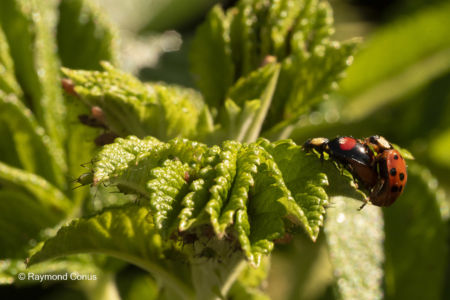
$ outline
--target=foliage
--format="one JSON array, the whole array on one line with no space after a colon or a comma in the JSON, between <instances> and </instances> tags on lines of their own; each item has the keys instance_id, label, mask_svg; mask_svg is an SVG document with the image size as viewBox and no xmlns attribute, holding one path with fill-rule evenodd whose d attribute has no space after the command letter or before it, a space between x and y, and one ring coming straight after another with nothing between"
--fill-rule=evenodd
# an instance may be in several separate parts
<instances>
[{"instance_id":1,"label":"foliage","mask_svg":"<svg viewBox=\"0 0 450 300\"><path fill-rule=\"evenodd\" d=\"M292 297L318 298L321 294L307 293L309 283L333 290L333 299L409 299L416 297L438 300L442 297L448 252L448 202L441 186L424 164L428 165L447 189L450 183L443 175L449 169L441 147L448 145L448 89L448 36L449 4L439 3L388 24L374 34L356 58L339 93L335 88L352 59L358 41L332 41L333 19L329 3L317 0L239 0L233 8L213 7L193 37L189 58L198 90L162 82L143 82L118 68L113 27L88 0L40 1L13 0L0 3L0 131L5 142L0 145L0 258L0 284L33 285L33 280L19 281L18 272L55 273L91 271L101 277L93 290L86 282L76 282L90 298L132 298L134 294L156 299L270 299L262 287L269 274L270 256L276 248L287 249L301 237L301 250L290 253ZM408 162L408 185L402 197L390 208L367 207L362 211L357 210L368 191L358 189L350 173L327 157L305 153L300 146L308 137L342 135L366 136L379 133L412 150L418 162ZM128 263L138 266L149 274L129 273ZM418 145L432 134L431 152ZM294 236L298 239L289 246L274 247ZM417 98L430 95L437 107ZM72 191L71 177L82 187ZM114 282L115 273L129 284ZM91 187L91 198L85 185Z\"/></svg>"}]
</instances>

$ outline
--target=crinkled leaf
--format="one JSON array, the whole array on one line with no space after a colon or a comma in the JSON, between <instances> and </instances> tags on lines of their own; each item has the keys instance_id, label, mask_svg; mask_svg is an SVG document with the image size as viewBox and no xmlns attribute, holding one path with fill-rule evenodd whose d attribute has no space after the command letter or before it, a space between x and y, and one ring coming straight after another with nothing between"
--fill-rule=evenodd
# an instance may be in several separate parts
<instances>
[{"instance_id":1,"label":"crinkled leaf","mask_svg":"<svg viewBox=\"0 0 450 300\"><path fill-rule=\"evenodd\" d=\"M148 137L142 140L132 136L126 139L118 138L115 143L105 146L94 159L95 163L94 172L94 183L99 183L106 182L116 184L130 191L149 197L146 187L147 182L149 178L149 171L156 167L162 166L165 160L179 160L183 162L187 162L195 169L197 164L206 148L203 144L182 139L175 139L166 144L159 141L152 137Z\"/></svg>"},{"instance_id":2,"label":"crinkled leaf","mask_svg":"<svg viewBox=\"0 0 450 300\"><path fill-rule=\"evenodd\" d=\"M103 111L106 125L114 132L120 136L125 136L132 134L141 137L152 135L164 139L182 135L187 136L195 134L197 119L200 110L198 106L202 101L199 94L192 90L175 86L159 84L144 84L131 75L121 72L107 63L103 63L104 72L63 69L64 74L72 80L75 86L75 90L85 104L89 106L99 106Z\"/></svg>"},{"instance_id":3,"label":"crinkled leaf","mask_svg":"<svg viewBox=\"0 0 450 300\"><path fill-rule=\"evenodd\" d=\"M209 224L220 239L233 232L248 260L257 265L263 255L270 253L274 240L282 237L293 225L302 226L311 238L315 240L323 223L323 217L328 200L325 188L328 184L327 177L323 172L331 170L334 179L342 177L332 164L327 162L327 170L321 170L320 160L311 155L307 155L301 148L290 141L283 141L272 144L265 140L260 140L256 143L242 144L232 141L225 141L221 147L215 146L208 148L204 145L186 140L176 139L164 144L151 137L142 140L132 137L125 139L117 139L115 143L105 146L94 160L94 184L106 183L116 185L121 192L140 195L144 201L149 201L156 228L166 238L177 232L187 232ZM348 184L351 179L346 178L347 187L333 190L345 195L352 195L355 189Z\"/></svg>"},{"instance_id":4,"label":"crinkled leaf","mask_svg":"<svg viewBox=\"0 0 450 300\"><path fill-rule=\"evenodd\" d=\"M369 206L360 211L358 209L360 202L350 198L342 197L332 197L331 201L333 209L328 210L325 226L325 230L331 262L333 266L339 299L381 299L383 295L382 283L383 273L384 251L383 247L384 237L383 218L381 208L373 206Z\"/></svg>"},{"instance_id":5,"label":"crinkled leaf","mask_svg":"<svg viewBox=\"0 0 450 300\"><path fill-rule=\"evenodd\" d=\"M323 215L325 212L325 207L328 203L328 197L324 189L328 184L328 180L326 175L320 171L316 164L317 162L315 158L307 157L301 148L290 141L280 141L270 145L267 141L263 141L263 147L271 154L279 169L283 180L287 186L284 188L289 190L289 196L285 204L292 218L294 218L303 225L311 239L315 240L319 232L319 228L323 223ZM299 172L299 170L309 170L306 172ZM297 183L302 182L302 184Z\"/></svg>"},{"instance_id":6,"label":"crinkled leaf","mask_svg":"<svg viewBox=\"0 0 450 300\"><path fill-rule=\"evenodd\" d=\"M150 171L150 178L154 178L147 183L147 188L150 195L150 204L153 211L153 215L156 228L160 229L164 228L163 232L168 233L174 228L176 217L181 208L181 200L187 191L188 185L185 176L189 171L189 165L176 160L165 160L161 167L156 167Z\"/></svg>"},{"instance_id":7,"label":"crinkled leaf","mask_svg":"<svg viewBox=\"0 0 450 300\"><path fill-rule=\"evenodd\" d=\"M386 299L410 299L414 298L441 299L447 262L448 246L446 239L448 232L448 204L442 191L437 189L437 181L426 168L410 161L408 167L408 181L404 193L392 206L389 210L384 210L386 239L384 248L386 254L385 275Z\"/></svg>"},{"instance_id":8,"label":"crinkled leaf","mask_svg":"<svg viewBox=\"0 0 450 300\"><path fill-rule=\"evenodd\" d=\"M289 53L289 43L285 41L289 41L292 28L296 25L299 13L304 7L308 1L298 1L298 3L288 0L283 0L279 1L273 1L267 13L267 17L263 21L260 32L261 44L261 51L263 55L275 55L278 57L286 57Z\"/></svg>"},{"instance_id":9,"label":"crinkled leaf","mask_svg":"<svg viewBox=\"0 0 450 300\"><path fill-rule=\"evenodd\" d=\"M59 84L59 63L56 57L56 45L53 35L56 24L56 7L57 1L14 0L12 1L2 1L0 5L0 20L8 42L15 67L17 79L22 87L24 93L28 95L31 102L27 104L33 109L39 123L43 126L55 144L55 152L59 151L59 155L63 158L62 147L66 134L64 123L65 117L65 107Z\"/></svg>"},{"instance_id":10,"label":"crinkled leaf","mask_svg":"<svg viewBox=\"0 0 450 300\"><path fill-rule=\"evenodd\" d=\"M104 60L112 62L116 62L115 43L115 30L102 14L99 8L95 7L91 1L81 0L65 0L60 2L59 9L59 21L57 31L58 52L60 56L63 66L70 68L85 69L101 69L100 62Z\"/></svg>"},{"instance_id":11,"label":"crinkled leaf","mask_svg":"<svg viewBox=\"0 0 450 300\"><path fill-rule=\"evenodd\" d=\"M202 31L210 33L219 27L224 34L216 34L213 39L214 43L226 43L226 49L230 48L233 67L235 75L233 81L237 81L263 66L268 61L278 61L281 65L280 76L277 81L273 102L264 128L269 128L286 119L291 120L308 110L312 104L322 99L325 94L335 87L343 72L351 62L356 43L355 41L339 42L329 40L333 32L332 24L333 20L330 6L325 1L311 0L298 1L294 0L268 1L244 0L238 2L237 6L226 11L225 16L220 13L220 18L216 17L214 23L206 22L202 25ZM194 62L193 68L203 70L203 77L210 78L221 74L211 67L217 64L209 64L210 68L202 67L198 62ZM204 46L201 50L207 53L202 56L217 59L224 56L216 48ZM228 83L213 91L223 94L215 96L220 99L225 99L224 95L231 92L228 87L235 85ZM258 81L254 86L254 91L260 91ZM257 97L244 97L245 100L258 99ZM201 41L202 37L198 32L197 41ZM230 98L239 104L238 99Z\"/></svg>"},{"instance_id":12,"label":"crinkled leaf","mask_svg":"<svg viewBox=\"0 0 450 300\"><path fill-rule=\"evenodd\" d=\"M220 6L216 5L210 12L205 22L198 29L191 48L191 54L192 70L196 78L197 85L202 92L208 105L214 108L219 108L225 99L225 95L228 89L232 85L234 74L234 67L231 60L231 55L229 31L229 22Z\"/></svg>"},{"instance_id":13,"label":"crinkled leaf","mask_svg":"<svg viewBox=\"0 0 450 300\"><path fill-rule=\"evenodd\" d=\"M341 73L347 68L350 63L350 58L355 50L356 43L354 42L323 42L322 45L315 47L311 53L305 58L304 53L297 55L292 55L290 59L283 62L277 91L274 97L277 106L284 102L282 114L285 119L290 119L298 116L310 105L323 99L324 94L328 93L332 88L336 88L338 79L342 76Z\"/></svg>"}]
</instances>

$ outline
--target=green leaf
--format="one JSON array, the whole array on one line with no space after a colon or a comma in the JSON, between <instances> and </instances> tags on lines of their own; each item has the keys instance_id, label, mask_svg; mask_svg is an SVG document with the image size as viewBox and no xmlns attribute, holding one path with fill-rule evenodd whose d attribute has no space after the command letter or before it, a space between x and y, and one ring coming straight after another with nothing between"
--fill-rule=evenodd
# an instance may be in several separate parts
<instances>
[{"instance_id":1,"label":"green leaf","mask_svg":"<svg viewBox=\"0 0 450 300\"><path fill-rule=\"evenodd\" d=\"M300 147L289 141L284 141L272 144L265 140L260 140L256 143L242 144L232 141L225 141L221 147L215 146L208 148L204 145L186 140L176 139L164 144L153 138L141 140L134 137L126 139L117 139L115 143L105 147L94 160L94 183L116 184L121 192L140 195L144 199L148 199L156 227L166 239L177 232L189 231L204 225L209 224L220 239L234 231L244 253L251 262L257 265L263 255L270 253L273 247L273 240L281 238L290 227L286 224L301 225L311 238L315 240L323 223L323 216L328 197L324 188L328 184L327 177L320 169L320 160L306 154ZM339 191L346 195L353 195L355 189L349 185ZM329 168L337 178L341 177L338 170L330 164Z\"/></svg>"},{"instance_id":2,"label":"green leaf","mask_svg":"<svg viewBox=\"0 0 450 300\"><path fill-rule=\"evenodd\" d=\"M275 94L274 101L284 103L283 115L285 119L289 119L297 117L309 107L323 99L324 95L333 89L337 89L337 80L341 78L343 72L349 65L351 61L351 57L354 52L357 45L355 41L341 42L322 42L322 44L315 47L313 51L305 56L305 53L297 53L292 55L291 58L283 62L279 81L280 83Z\"/></svg>"},{"instance_id":3,"label":"green leaf","mask_svg":"<svg viewBox=\"0 0 450 300\"><path fill-rule=\"evenodd\" d=\"M0 80L0 89L6 93L13 93L21 97L22 92L15 78L14 64L12 60L10 52L10 48L7 41L1 26L0 27L0 75L1 73Z\"/></svg>"},{"instance_id":4,"label":"green leaf","mask_svg":"<svg viewBox=\"0 0 450 300\"><path fill-rule=\"evenodd\" d=\"M299 1L296 3L289 0L283 0L279 1L273 1L267 13L267 17L263 21L260 31L261 45L261 51L263 56L268 55L274 55L278 57L286 57L289 53L289 44L285 41L289 41L292 27L296 26L298 15L308 1Z\"/></svg>"},{"instance_id":5,"label":"green leaf","mask_svg":"<svg viewBox=\"0 0 450 300\"><path fill-rule=\"evenodd\" d=\"M39 235L40 231L48 227L54 226L66 216L72 207L71 201L61 192L44 179L33 174L9 166L0 162L0 184L2 188L0 191L0 216L1 214L0 228L2 228L0 236L0 257L5 258L23 258L30 243L30 239L40 239Z\"/></svg>"},{"instance_id":6,"label":"green leaf","mask_svg":"<svg viewBox=\"0 0 450 300\"><path fill-rule=\"evenodd\" d=\"M218 142L226 137L240 142L244 141L244 139L255 117L261 106L261 100L253 100L245 101L243 108L239 107L232 99L226 99L224 106L224 114L226 115L226 119L223 122L224 128L220 128L223 134L218 136L220 132L211 132L210 135L214 135L215 138L214 141Z\"/></svg>"},{"instance_id":7,"label":"green leaf","mask_svg":"<svg viewBox=\"0 0 450 300\"><path fill-rule=\"evenodd\" d=\"M103 63L104 72L92 71L71 70L63 68L63 73L73 81L76 92L87 106L99 106L104 113L105 123L112 131L120 136L126 136L132 134L141 137L152 135L162 139L172 138L176 136L189 136L195 134L196 125L202 102L200 95L193 90L180 87L161 84L144 84L132 76L116 69L107 63Z\"/></svg>"},{"instance_id":8,"label":"green leaf","mask_svg":"<svg viewBox=\"0 0 450 300\"><path fill-rule=\"evenodd\" d=\"M155 227L160 229L164 228L165 237L166 235L176 228L175 219L181 208L180 205L181 200L187 191L188 185L185 179L185 174L189 172L189 165L186 164L179 161L165 160L161 167L157 167L151 170L150 174L152 179L146 184L150 195L150 203L151 207L154 212L154 217Z\"/></svg>"},{"instance_id":9,"label":"green leaf","mask_svg":"<svg viewBox=\"0 0 450 300\"><path fill-rule=\"evenodd\" d=\"M167 144L163 143L152 137L148 137L142 140L132 136L126 139L118 138L115 143L105 146L94 159L94 184L103 183L118 184L120 188L149 197L149 193L146 190L146 185L149 178L146 172L151 170L156 167L161 166L165 160L177 160L184 161L193 167L198 163L206 147L205 145L183 139L175 139Z\"/></svg>"},{"instance_id":10,"label":"green leaf","mask_svg":"<svg viewBox=\"0 0 450 300\"><path fill-rule=\"evenodd\" d=\"M58 53L59 53L63 66L70 68L78 69L101 70L100 62L105 61L116 62L116 31L101 12L99 8L94 6L92 1L80 0L65 0L60 2L59 7L59 20L57 30Z\"/></svg>"},{"instance_id":11,"label":"green leaf","mask_svg":"<svg viewBox=\"0 0 450 300\"><path fill-rule=\"evenodd\" d=\"M228 91L227 97L233 100L237 105L242 106L244 105L246 101L254 99L261 99L263 92L267 87L271 81L277 71L279 71L279 65L274 63L270 63L252 72L246 76L239 79Z\"/></svg>"},{"instance_id":12,"label":"green leaf","mask_svg":"<svg viewBox=\"0 0 450 300\"><path fill-rule=\"evenodd\" d=\"M223 110L221 112L222 116L222 127L218 132L214 132L217 141L220 141L220 137L232 138L240 142L254 142L258 137L272 100L273 94L275 90L279 72L279 65L275 64L269 64L264 67L259 69L240 79L234 86L230 88ZM217 137L216 133L219 133L219 137Z\"/></svg>"},{"instance_id":13,"label":"green leaf","mask_svg":"<svg viewBox=\"0 0 450 300\"><path fill-rule=\"evenodd\" d=\"M54 0L42 2L34 0L29 1L16 0L12 1L3 1L0 5L0 20L9 44L15 67L17 79L25 93L31 101L27 105L32 108L39 123L43 126L55 145L57 151L61 151L66 135L64 123L66 111L59 83L59 63L56 57L56 44L53 37L53 33L56 23L55 7L57 2Z\"/></svg>"},{"instance_id":14,"label":"green leaf","mask_svg":"<svg viewBox=\"0 0 450 300\"><path fill-rule=\"evenodd\" d=\"M183 267L178 266L178 272L170 273L167 269L171 262L163 261L165 246L148 215L147 207L131 206L119 208L110 208L98 215L88 218L76 220L59 230L56 236L48 240L29 260L29 266L40 262L65 255L69 255L81 253L103 253L124 260L137 265L155 275L171 288L180 293L179 295L188 298L192 298L192 292L180 275Z\"/></svg>"},{"instance_id":15,"label":"green leaf","mask_svg":"<svg viewBox=\"0 0 450 300\"><path fill-rule=\"evenodd\" d=\"M266 1L249 0L239 1L236 7L228 9L224 15L220 8L216 8L208 20L201 27L196 37L197 45L192 51L206 66L202 66L197 62L193 65L194 69L202 69L202 79L200 89L207 97L214 92L217 100L213 105L217 107L224 100L226 95L242 107L240 99L249 100L260 99L259 96L248 97L247 93L256 94L261 91L262 81L258 80L254 82L250 79L269 61L278 61L281 66L280 75L274 83L274 94L268 117L265 121L264 128L268 129L285 120L291 122L320 100L331 90L337 88L337 82L352 60L352 56L355 50L356 41L339 42L329 40L333 32L332 24L333 20L330 6L325 1L311 0L298 1L294 0ZM234 75L229 83L229 72L217 71L217 60L223 62L227 70L234 70ZM209 82L219 76L220 88ZM246 87L244 95L240 95L244 82ZM229 56L233 59L229 68ZM244 139L244 141L253 141L256 139ZM215 46L206 45L206 41ZM284 127L290 124L280 124Z\"/></svg>"},{"instance_id":16,"label":"green leaf","mask_svg":"<svg viewBox=\"0 0 450 300\"><path fill-rule=\"evenodd\" d=\"M220 6L216 5L209 13L205 22L198 28L192 44L190 55L192 71L196 77L196 82L199 88L202 92L208 105L213 108L219 108L225 99L225 95L228 89L232 84L234 76L234 67L231 60L231 55L229 31L229 22Z\"/></svg>"},{"instance_id":17,"label":"green leaf","mask_svg":"<svg viewBox=\"0 0 450 300\"><path fill-rule=\"evenodd\" d=\"M239 277L233 285L228 295L231 298L239 300L251 299L252 300L269 300L270 298L261 288L267 278L270 268L270 258L268 257L263 259L260 266L256 268L250 266L246 266L242 271L239 276Z\"/></svg>"},{"instance_id":18,"label":"green leaf","mask_svg":"<svg viewBox=\"0 0 450 300\"><path fill-rule=\"evenodd\" d=\"M38 125L31 111L24 106L22 102L17 99L14 94L6 95L0 89L0 119L7 124L13 138L16 150L22 166L26 171L40 175L56 186L65 188L66 180L63 175L64 169L62 169L64 162L63 153L57 151L58 149L50 138L45 133L44 129Z\"/></svg>"},{"instance_id":19,"label":"green leaf","mask_svg":"<svg viewBox=\"0 0 450 300\"><path fill-rule=\"evenodd\" d=\"M437 188L437 182L426 168L410 161L408 168L408 183L403 194L390 209L384 211L385 223L385 251L386 255L385 274L386 299L409 299L414 298L441 299L447 262L448 246L446 240L448 236L448 204L442 191Z\"/></svg>"},{"instance_id":20,"label":"green leaf","mask_svg":"<svg viewBox=\"0 0 450 300\"><path fill-rule=\"evenodd\" d=\"M286 186L283 188L289 190L289 196L283 203L287 208L289 214L289 218L296 223L300 223L304 227L310 238L314 241L316 240L319 232L319 228L323 225L323 216L325 212L325 207L328 203L328 197L324 189L329 183L326 175L320 169L318 160L305 154L301 147L288 140L281 141L271 144L261 138L260 143L272 156L279 169L279 172Z\"/></svg>"},{"instance_id":21,"label":"green leaf","mask_svg":"<svg viewBox=\"0 0 450 300\"><path fill-rule=\"evenodd\" d=\"M27 172L23 170L11 167L5 164L0 162L0 179L5 188L12 188L16 190L25 191L35 198L35 202L36 200L42 208L48 209L57 215L68 212L72 206L71 201L57 188L43 178L32 173Z\"/></svg>"},{"instance_id":22,"label":"green leaf","mask_svg":"<svg viewBox=\"0 0 450 300\"><path fill-rule=\"evenodd\" d=\"M246 75L258 67L259 67L263 60L258 61L260 58L256 51L257 45L258 35L256 27L258 21L254 13L252 5L252 1L239 1L236 8L227 11L227 16L230 21L229 31L231 50L231 54L235 70L235 80Z\"/></svg>"},{"instance_id":23,"label":"green leaf","mask_svg":"<svg viewBox=\"0 0 450 300\"><path fill-rule=\"evenodd\" d=\"M111 208L94 217L80 219L73 221L68 225L61 228L58 232L56 236L48 240L41 249L30 258L29 265L31 265L53 258L65 255L87 252L104 253L115 256L131 261L149 260L155 263L162 257L162 245L161 240L150 219L147 218L148 212L145 207L133 206L129 206L121 209L115 208ZM120 256L121 254L129 256L126 259ZM86 232L91 233L86 236ZM139 245L135 242L139 241Z\"/></svg>"},{"instance_id":24,"label":"green leaf","mask_svg":"<svg viewBox=\"0 0 450 300\"><path fill-rule=\"evenodd\" d=\"M325 230L331 262L333 266L339 299L353 299L356 294L358 299L381 299L383 296L382 284L384 255L383 248L384 234L383 229L383 219L381 208L369 205L362 210L357 210L361 203L350 198L342 197L333 197L331 201L333 209L328 210L325 226Z\"/></svg>"}]
</instances>

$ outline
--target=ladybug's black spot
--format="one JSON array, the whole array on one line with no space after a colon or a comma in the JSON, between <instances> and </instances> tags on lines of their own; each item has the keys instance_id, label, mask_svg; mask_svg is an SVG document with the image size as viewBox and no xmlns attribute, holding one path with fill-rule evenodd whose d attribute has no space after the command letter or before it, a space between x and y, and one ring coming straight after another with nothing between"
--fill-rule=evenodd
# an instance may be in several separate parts
<instances>
[{"instance_id":1,"label":"ladybug's black spot","mask_svg":"<svg viewBox=\"0 0 450 300\"><path fill-rule=\"evenodd\" d=\"M395 160L398 160L399 158L397 154L395 154L394 157Z\"/></svg>"},{"instance_id":2,"label":"ladybug's black spot","mask_svg":"<svg viewBox=\"0 0 450 300\"><path fill-rule=\"evenodd\" d=\"M397 173L395 168L391 168L390 170L390 174L391 176L395 176Z\"/></svg>"},{"instance_id":3,"label":"ladybug's black spot","mask_svg":"<svg viewBox=\"0 0 450 300\"><path fill-rule=\"evenodd\" d=\"M399 187L395 185L393 187L392 185L391 192L394 193L395 193L399 191Z\"/></svg>"},{"instance_id":4,"label":"ladybug's black spot","mask_svg":"<svg viewBox=\"0 0 450 300\"><path fill-rule=\"evenodd\" d=\"M402 191L402 187L404 186L400 185L399 188L399 190L397 191L401 192Z\"/></svg>"},{"instance_id":5,"label":"ladybug's black spot","mask_svg":"<svg viewBox=\"0 0 450 300\"><path fill-rule=\"evenodd\" d=\"M403 181L405 177L405 174L404 173L400 173L399 176L401 181Z\"/></svg>"}]
</instances>

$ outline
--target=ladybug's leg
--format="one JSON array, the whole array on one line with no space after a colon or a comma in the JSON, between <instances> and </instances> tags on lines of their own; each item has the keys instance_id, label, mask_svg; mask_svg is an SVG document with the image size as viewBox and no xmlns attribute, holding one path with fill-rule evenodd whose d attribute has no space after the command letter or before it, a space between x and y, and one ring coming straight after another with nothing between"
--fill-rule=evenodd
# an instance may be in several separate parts
<instances>
[{"instance_id":1,"label":"ladybug's leg","mask_svg":"<svg viewBox=\"0 0 450 300\"><path fill-rule=\"evenodd\" d=\"M382 189L384 185L385 181L383 178L380 178L377 183L374 187L371 192L371 196L369 197L374 197L378 196L378 195Z\"/></svg>"},{"instance_id":2,"label":"ladybug's leg","mask_svg":"<svg viewBox=\"0 0 450 300\"><path fill-rule=\"evenodd\" d=\"M366 197L364 200L363 204L358 208L358 211L360 211L369 203L370 203L369 197Z\"/></svg>"},{"instance_id":3,"label":"ladybug's leg","mask_svg":"<svg viewBox=\"0 0 450 300\"><path fill-rule=\"evenodd\" d=\"M320 159L322 164L323 164L324 158L324 152L322 151L320 151Z\"/></svg>"}]
</instances>

